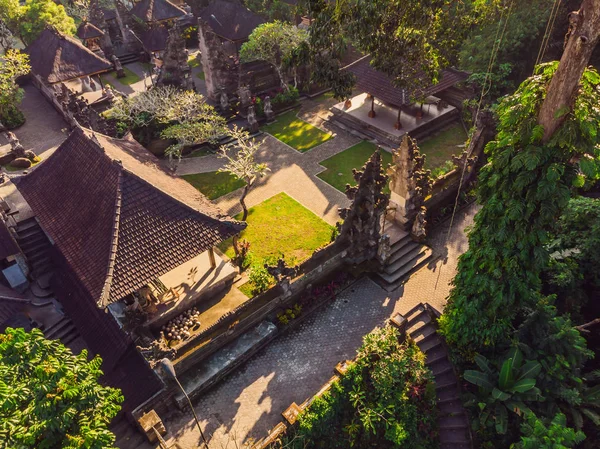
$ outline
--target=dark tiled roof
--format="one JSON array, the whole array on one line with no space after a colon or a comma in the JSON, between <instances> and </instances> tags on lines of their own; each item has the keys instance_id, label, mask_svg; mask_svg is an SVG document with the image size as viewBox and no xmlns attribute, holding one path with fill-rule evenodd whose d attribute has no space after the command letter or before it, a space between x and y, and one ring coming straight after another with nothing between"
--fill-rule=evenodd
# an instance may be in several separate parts
<instances>
[{"instance_id":1,"label":"dark tiled roof","mask_svg":"<svg viewBox=\"0 0 600 449\"><path fill-rule=\"evenodd\" d=\"M410 90L396 87L392 84L392 80L385 74L373 68L370 63L371 59L368 55L345 67L344 68L356 76L356 87L363 92L369 93L383 102L396 106L402 106L412 103L412 98L417 97L425 97L434 95L447 89L455 84L468 78L468 73L452 69L443 69L440 82L434 85L430 85L424 88L420 87Z\"/></svg>"},{"instance_id":2,"label":"dark tiled roof","mask_svg":"<svg viewBox=\"0 0 600 449\"><path fill-rule=\"evenodd\" d=\"M167 0L141 0L132 8L130 12L137 17L146 22L161 21L177 18L186 15L185 11Z\"/></svg>"},{"instance_id":3,"label":"dark tiled roof","mask_svg":"<svg viewBox=\"0 0 600 449\"><path fill-rule=\"evenodd\" d=\"M0 218L0 261L8 257L19 253L20 250L4 221Z\"/></svg>"},{"instance_id":4,"label":"dark tiled roof","mask_svg":"<svg viewBox=\"0 0 600 449\"><path fill-rule=\"evenodd\" d=\"M169 34L167 28L163 25L159 25L150 28L144 32L141 36L141 40L143 44L145 49L150 52L155 52L164 50L166 48L166 44Z\"/></svg>"},{"instance_id":5,"label":"dark tiled roof","mask_svg":"<svg viewBox=\"0 0 600 449\"><path fill-rule=\"evenodd\" d=\"M200 18L206 22L216 34L231 41L246 40L256 27L264 22L263 18L250 10L238 2L222 1L212 3L200 12Z\"/></svg>"},{"instance_id":6,"label":"dark tiled roof","mask_svg":"<svg viewBox=\"0 0 600 449\"><path fill-rule=\"evenodd\" d=\"M33 72L49 83L55 83L98 73L109 71L113 69L112 63L98 56L84 46L74 38L63 35L51 28L47 28L28 46L27 51L30 57L30 64Z\"/></svg>"},{"instance_id":7,"label":"dark tiled roof","mask_svg":"<svg viewBox=\"0 0 600 449\"><path fill-rule=\"evenodd\" d=\"M151 281L242 230L245 224L224 217L216 207L188 183L160 168L158 159L132 139L114 139L77 128L48 160L33 172L17 181L18 188L32 208L40 222L92 298L101 306L117 301Z\"/></svg>"},{"instance_id":8,"label":"dark tiled roof","mask_svg":"<svg viewBox=\"0 0 600 449\"><path fill-rule=\"evenodd\" d=\"M91 23L83 21L79 26L77 30L77 36L82 39L90 39L100 37L104 35L104 32Z\"/></svg>"}]
</instances>

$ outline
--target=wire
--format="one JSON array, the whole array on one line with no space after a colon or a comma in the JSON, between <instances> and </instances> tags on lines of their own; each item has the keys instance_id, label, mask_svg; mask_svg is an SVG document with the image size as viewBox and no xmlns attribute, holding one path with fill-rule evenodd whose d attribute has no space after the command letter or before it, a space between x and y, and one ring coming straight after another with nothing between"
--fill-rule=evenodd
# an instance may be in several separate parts
<instances>
[{"instance_id":1,"label":"wire","mask_svg":"<svg viewBox=\"0 0 600 449\"><path fill-rule=\"evenodd\" d=\"M512 0L508 9L503 9L497 28L495 44L492 49L488 66L476 112L474 122L475 127L481 110L483 99L490 89L493 83L491 79L491 71L504 38L508 23L514 4L514 0ZM468 153L464 162L450 222L447 234L444 243L444 247L447 247L454 222L466 171L468 164L468 160L474 149L473 140L470 140ZM435 296L444 264L439 267L433 294ZM505 10L507 11L502 32L499 39L498 38ZM489 87L486 89L489 79Z\"/></svg>"},{"instance_id":2,"label":"wire","mask_svg":"<svg viewBox=\"0 0 600 449\"><path fill-rule=\"evenodd\" d=\"M559 11L560 7L560 0L554 0L554 1L546 27L540 48L534 66L534 72L536 66L542 62L544 57L547 46L551 36L555 21Z\"/></svg>"}]
</instances>

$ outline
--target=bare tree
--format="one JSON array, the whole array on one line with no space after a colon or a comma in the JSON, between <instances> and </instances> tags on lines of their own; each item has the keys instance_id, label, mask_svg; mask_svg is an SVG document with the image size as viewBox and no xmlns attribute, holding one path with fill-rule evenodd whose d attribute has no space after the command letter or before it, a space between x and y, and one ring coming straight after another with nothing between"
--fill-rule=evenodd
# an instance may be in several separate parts
<instances>
[{"instance_id":1,"label":"bare tree","mask_svg":"<svg viewBox=\"0 0 600 449\"><path fill-rule=\"evenodd\" d=\"M228 131L228 134L237 141L238 151L233 155L229 155L227 147L222 146L220 156L228 161L223 168L219 169L219 172L227 172L237 177L245 182L245 187L239 201L243 209L243 214L242 221L247 220L248 210L245 201L246 196L254 184L257 178L264 176L269 169L266 164L255 162L255 156L262 143L251 139L248 132L239 128L235 125L233 129Z\"/></svg>"}]
</instances>

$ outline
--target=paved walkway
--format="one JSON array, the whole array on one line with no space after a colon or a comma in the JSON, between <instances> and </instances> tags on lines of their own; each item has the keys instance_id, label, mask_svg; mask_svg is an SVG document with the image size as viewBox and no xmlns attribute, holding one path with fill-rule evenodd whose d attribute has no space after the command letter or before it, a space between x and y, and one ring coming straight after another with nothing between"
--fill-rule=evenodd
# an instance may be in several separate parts
<instances>
[{"instance_id":1,"label":"paved walkway","mask_svg":"<svg viewBox=\"0 0 600 449\"><path fill-rule=\"evenodd\" d=\"M364 336L376 327L384 324L390 316L397 312L406 312L420 302L428 302L442 310L449 291L449 283L455 273L458 256L466 250L467 244L464 228L472 224L477 207L471 206L458 214L447 245L445 245L448 223L435 230L429 239L437 259L411 277L404 287L390 294L384 291L367 277L362 278L344 292L333 302L312 316L297 329L276 339L241 368L210 391L196 404L195 408L212 448L238 447L242 443L263 437L269 429L282 420L281 413L293 402L300 403L315 393L333 374L333 368L339 361L353 357ZM188 413L177 413L165 420L170 443L177 442L182 449L199 448L199 433ZM121 449L154 447L149 445L129 446L123 441L116 443ZM441 269L439 284L435 287Z\"/></svg>"},{"instance_id":2,"label":"paved walkway","mask_svg":"<svg viewBox=\"0 0 600 449\"><path fill-rule=\"evenodd\" d=\"M264 178L257 180L255 185L248 195L246 201L250 208L283 191L332 225L339 221L338 207L347 207L349 202L344 194L316 176L325 169L320 162L358 143L360 139L324 122L323 116L303 107L301 116L308 119L315 125L335 135L335 137L305 153L300 153L272 136L266 135L263 139L263 144L257 155L257 161L268 165L270 170ZM182 175L216 171L224 165L224 160L215 155L184 159L177 166L177 174ZM232 216L242 211L239 201L242 189L239 189L213 201L226 213Z\"/></svg>"},{"instance_id":3,"label":"paved walkway","mask_svg":"<svg viewBox=\"0 0 600 449\"><path fill-rule=\"evenodd\" d=\"M26 118L25 124L13 131L19 139L22 145L27 149L31 149L44 160L48 158L61 143L66 139L67 135L68 125L35 86L29 84L24 87L25 95L20 107ZM3 135L0 135L0 146L8 143Z\"/></svg>"}]
</instances>

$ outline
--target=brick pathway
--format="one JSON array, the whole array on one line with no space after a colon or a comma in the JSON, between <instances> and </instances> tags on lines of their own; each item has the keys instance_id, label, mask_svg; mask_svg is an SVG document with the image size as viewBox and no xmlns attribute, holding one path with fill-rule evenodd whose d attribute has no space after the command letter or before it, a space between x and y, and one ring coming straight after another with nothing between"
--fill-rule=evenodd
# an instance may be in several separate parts
<instances>
[{"instance_id":1,"label":"brick pathway","mask_svg":"<svg viewBox=\"0 0 600 449\"><path fill-rule=\"evenodd\" d=\"M327 113L316 102L305 102L300 115L314 125L333 133L335 137L305 153L301 153L269 135L263 137L264 143L257 156L257 161L266 163L270 170L264 178L258 180L246 199L249 208L283 191L332 225L339 221L338 208L347 206L349 202L344 194L316 176L326 169L318 163L358 143L359 139L323 121ZM225 162L215 155L203 157L184 159L178 164L177 173L181 175L217 171ZM223 211L232 216L240 212L239 197L242 190L237 190L215 200Z\"/></svg>"},{"instance_id":2,"label":"brick pathway","mask_svg":"<svg viewBox=\"0 0 600 449\"><path fill-rule=\"evenodd\" d=\"M48 158L59 145L65 140L67 136L66 132L68 125L35 86L29 84L24 87L25 95L20 107L26 118L25 124L19 128L13 131L26 149L31 149L44 160ZM3 135L0 135L0 146L7 143Z\"/></svg>"},{"instance_id":3,"label":"brick pathway","mask_svg":"<svg viewBox=\"0 0 600 449\"><path fill-rule=\"evenodd\" d=\"M263 437L269 429L282 419L281 414L292 402L300 403L313 394L333 375L333 369L338 361L353 357L364 335L381 325L395 312L406 312L419 302L428 302L442 310L449 288L449 282L454 276L458 256L468 248L464 228L471 225L477 206L470 206L458 214L447 246L444 245L449 223L445 223L432 233L429 240L438 258L415 274L399 291L388 294L366 277L362 278L331 303L310 318L297 329L275 340L241 368L210 391L194 406L210 439L211 448L237 447L233 440L239 443ZM168 442L177 442L182 449L199 448L199 433L188 413L176 413L165 421L170 433ZM437 290L434 285L442 269ZM128 449L132 446L121 443L121 449ZM133 446L148 449L151 445Z\"/></svg>"}]
</instances>

